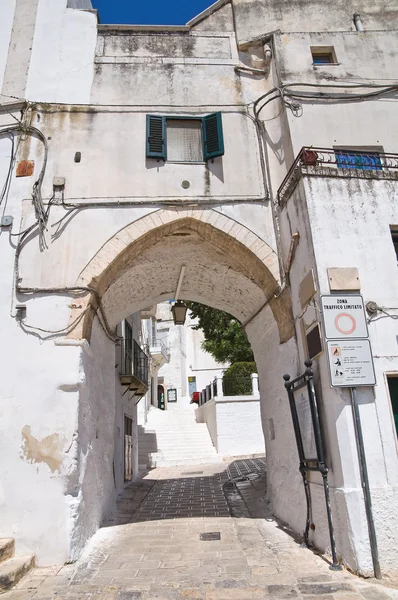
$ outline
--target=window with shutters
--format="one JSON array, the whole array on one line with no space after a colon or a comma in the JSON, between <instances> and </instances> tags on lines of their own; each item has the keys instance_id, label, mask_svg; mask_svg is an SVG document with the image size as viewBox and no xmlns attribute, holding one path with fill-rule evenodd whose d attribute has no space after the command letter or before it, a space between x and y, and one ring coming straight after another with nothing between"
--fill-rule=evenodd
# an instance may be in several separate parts
<instances>
[{"instance_id":1,"label":"window with shutters","mask_svg":"<svg viewBox=\"0 0 398 600\"><path fill-rule=\"evenodd\" d=\"M147 115L146 146L146 157L151 158L161 159L171 162L180 162L199 163L224 155L224 147L221 112L199 117L166 116L158 115Z\"/></svg>"}]
</instances>

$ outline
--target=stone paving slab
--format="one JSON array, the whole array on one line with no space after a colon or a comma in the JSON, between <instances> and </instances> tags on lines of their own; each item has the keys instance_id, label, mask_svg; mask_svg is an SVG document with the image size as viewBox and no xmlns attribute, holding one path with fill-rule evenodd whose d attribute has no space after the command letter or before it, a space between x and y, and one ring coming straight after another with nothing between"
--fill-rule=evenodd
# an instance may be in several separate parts
<instances>
[{"instance_id":1,"label":"stone paving slab","mask_svg":"<svg viewBox=\"0 0 398 600\"><path fill-rule=\"evenodd\" d=\"M152 471L142 480L129 486L119 501L117 510L91 540L81 558L76 564L53 568L36 568L10 592L1 595L3 600L235 600L263 599L268 600L398 600L398 590L378 582L361 580L345 571L330 572L327 560L304 548L268 514L265 499L265 463L263 459L246 459L224 464L197 467L203 473L187 476L182 468L159 468ZM209 541L200 540L200 534L218 532L221 539Z\"/></svg>"}]
</instances>

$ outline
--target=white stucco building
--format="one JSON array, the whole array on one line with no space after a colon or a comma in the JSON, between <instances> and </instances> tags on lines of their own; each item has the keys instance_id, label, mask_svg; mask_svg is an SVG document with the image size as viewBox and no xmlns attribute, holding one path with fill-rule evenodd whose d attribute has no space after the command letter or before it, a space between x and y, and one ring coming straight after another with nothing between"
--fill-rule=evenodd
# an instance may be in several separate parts
<instances>
[{"instance_id":1,"label":"white stucco building","mask_svg":"<svg viewBox=\"0 0 398 600\"><path fill-rule=\"evenodd\" d=\"M357 388L382 573L396 572L398 563L398 463L396 426L398 359L398 296L396 243L398 230L396 28L398 9L394 0L334 3L269 0L221 0L183 27L99 25L87 2L56 0L8 0L0 4L0 250L1 406L0 475L0 536L16 538L18 552L34 552L41 566L75 559L114 503L119 488L112 472L121 459L116 424L122 415L115 364L116 327L131 315L174 297L183 265L185 272L178 298L200 302L231 313L243 323L252 345L259 373L262 415L268 466L268 495L275 514L300 533L304 527L306 508L291 417L282 375L299 376L313 346L313 329L320 326L320 347L313 360L324 433L338 556L349 568L369 576L373 570L348 388L330 388L320 295L362 293L365 303L378 385ZM330 547L320 473L310 473L315 545L323 549Z\"/></svg>"},{"instance_id":2,"label":"white stucco building","mask_svg":"<svg viewBox=\"0 0 398 600\"><path fill-rule=\"evenodd\" d=\"M203 350L202 345L204 338L202 330L195 328L199 321L190 317L190 310L187 311L186 320L184 326L174 325L173 316L171 310L172 302L165 302L157 305L156 319L157 336L159 340L167 340L166 345L169 351L169 360L157 370L157 378L152 383L153 394L152 399L152 405L161 408L163 395L163 403L167 406L168 401L187 404L190 400L192 392L201 390L218 375L222 373L230 365L218 363L210 354Z\"/></svg>"}]
</instances>

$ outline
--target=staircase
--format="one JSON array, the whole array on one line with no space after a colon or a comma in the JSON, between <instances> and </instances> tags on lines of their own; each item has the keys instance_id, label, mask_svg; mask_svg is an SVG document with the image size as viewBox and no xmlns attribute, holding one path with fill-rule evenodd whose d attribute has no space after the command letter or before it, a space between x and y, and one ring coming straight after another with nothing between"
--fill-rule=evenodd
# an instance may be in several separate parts
<instances>
[{"instance_id":1,"label":"staircase","mask_svg":"<svg viewBox=\"0 0 398 600\"><path fill-rule=\"evenodd\" d=\"M15 548L15 544L13 539L0 539L0 594L8 590L12 587L29 571L34 567L35 561L34 556L14 556Z\"/></svg>"},{"instance_id":2,"label":"staircase","mask_svg":"<svg viewBox=\"0 0 398 600\"><path fill-rule=\"evenodd\" d=\"M195 465L222 462L216 450L212 443L206 423L197 423L195 419L195 411L196 405L180 406L174 405L163 411L153 407L149 411L147 424L143 427L139 425L138 441L140 470L152 467Z\"/></svg>"}]
</instances>

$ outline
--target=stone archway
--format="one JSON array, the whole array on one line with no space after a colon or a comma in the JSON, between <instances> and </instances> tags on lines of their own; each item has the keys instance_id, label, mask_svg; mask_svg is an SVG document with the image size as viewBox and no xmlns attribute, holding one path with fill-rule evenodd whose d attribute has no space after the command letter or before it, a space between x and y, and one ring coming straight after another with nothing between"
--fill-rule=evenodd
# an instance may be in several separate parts
<instances>
[{"instance_id":1,"label":"stone archway","mask_svg":"<svg viewBox=\"0 0 398 600\"><path fill-rule=\"evenodd\" d=\"M298 529L303 509L300 505L302 493L293 434L276 440L268 435L269 421L273 420L272 429L279 432L279 425L287 431L292 430L281 374L296 361L296 350L289 292L280 285L278 257L270 245L240 224L215 210L161 211L153 213L127 226L107 241L82 271L76 285L94 289L111 330L123 319L149 305L173 298L182 265L186 267L179 299L196 301L231 313L245 325L253 349L259 372L263 426L270 469L269 484L273 504L279 508L279 515ZM95 523L99 524L104 510L112 501L112 474L103 457L112 452L111 428L115 389L114 346L94 317L96 305L84 315L82 329L73 331L73 337L89 339L90 351L84 361L84 387L80 394L79 418L83 423L88 413L98 420L100 431L103 423L106 446L90 449L90 458L79 465L75 476L82 482L90 478L90 471L103 472L107 487L98 482L85 498L75 506L75 525L71 526L72 555L79 552L85 539L92 534ZM289 498L293 496L298 499L293 517ZM91 523L84 532L78 525L79 521ZM83 311L91 300L86 296L86 304L73 309Z\"/></svg>"},{"instance_id":2,"label":"stone archway","mask_svg":"<svg viewBox=\"0 0 398 600\"><path fill-rule=\"evenodd\" d=\"M242 311L232 302L223 308L245 323L249 321L269 303L274 317L278 325L281 344L290 339L294 333L294 325L291 312L289 295L281 287L278 256L269 244L244 226L231 218L214 210L198 210L192 209L187 211L159 210L132 223L110 238L85 267L78 279L77 285L93 287L101 298L105 297L120 278L124 276L133 262L151 248L165 240L175 237L188 238L189 247L193 238L212 248L214 252L223 254L231 258L236 272L242 274L260 290L257 304L245 301ZM94 311L90 311L80 329L74 331L73 337L83 337L90 339ZM170 286L163 294L167 299L173 291L171 279ZM175 258L176 266L179 259ZM79 316L74 313L73 318ZM143 303L148 302L142 298Z\"/></svg>"}]
</instances>

